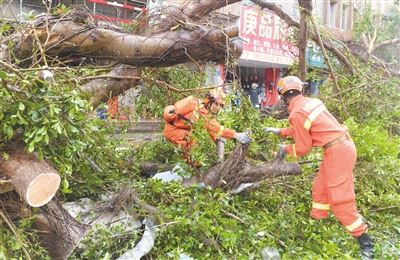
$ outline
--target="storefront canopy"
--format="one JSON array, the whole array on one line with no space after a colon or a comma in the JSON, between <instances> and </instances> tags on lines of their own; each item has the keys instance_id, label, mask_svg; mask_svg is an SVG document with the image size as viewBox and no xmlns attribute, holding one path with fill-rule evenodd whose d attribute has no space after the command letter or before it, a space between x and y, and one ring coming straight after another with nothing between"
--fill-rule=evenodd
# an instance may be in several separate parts
<instances>
[{"instance_id":1,"label":"storefront canopy","mask_svg":"<svg viewBox=\"0 0 400 260\"><path fill-rule=\"evenodd\" d=\"M288 41L289 33L290 32L287 24L271 11L263 10L256 7L242 5L240 15L240 37L244 40L243 45L243 52L239 64L243 66L262 67L286 67L291 64L298 53L297 47Z\"/></svg>"}]
</instances>

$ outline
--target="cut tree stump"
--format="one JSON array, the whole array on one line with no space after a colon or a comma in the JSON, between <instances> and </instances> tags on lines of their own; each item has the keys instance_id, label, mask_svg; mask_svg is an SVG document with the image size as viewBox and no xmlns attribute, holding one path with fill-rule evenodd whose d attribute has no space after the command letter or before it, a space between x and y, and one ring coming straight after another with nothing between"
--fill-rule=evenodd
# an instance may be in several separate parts
<instances>
[{"instance_id":1,"label":"cut tree stump","mask_svg":"<svg viewBox=\"0 0 400 260\"><path fill-rule=\"evenodd\" d=\"M28 154L24 152L11 152L7 160L5 159L0 159L0 174L7 176L14 188L25 202L32 207L40 207L48 203L53 198L59 187L61 179L57 171L47 162L38 160L33 154Z\"/></svg>"}]
</instances>

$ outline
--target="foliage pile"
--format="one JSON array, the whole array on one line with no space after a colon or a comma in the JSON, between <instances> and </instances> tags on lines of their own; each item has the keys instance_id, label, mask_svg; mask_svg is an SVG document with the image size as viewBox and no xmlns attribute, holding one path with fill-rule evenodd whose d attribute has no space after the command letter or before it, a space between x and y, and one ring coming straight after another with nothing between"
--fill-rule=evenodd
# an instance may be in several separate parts
<instances>
[{"instance_id":1,"label":"foliage pile","mask_svg":"<svg viewBox=\"0 0 400 260\"><path fill-rule=\"evenodd\" d=\"M283 258L352 258L358 256L358 245L333 217L320 222L312 220L309 216L311 204L311 185L313 176L318 169L318 160L322 159L319 150L303 158L314 162L303 166L304 173L301 177L275 179L266 182L259 189L241 196L232 196L218 190L211 190L198 187L184 188L178 184L167 185L154 181L135 184L136 189L143 190L147 201L161 209L161 223L166 223L165 227L161 225L157 246L153 252L154 256L167 256L175 258L182 254L189 255L196 259L211 258L228 258L233 257L251 259L257 259L262 248L268 246L279 248ZM396 217L400 212L398 203L400 186L398 181L400 177L400 172L398 168L399 158L400 138L389 131L388 117L363 118L355 105L350 113L355 116L343 122L348 126L358 149L358 162L355 172L357 202L360 213L366 217L370 226L370 232L376 241L376 256L390 259L400 257L399 243L400 223ZM266 154L262 159L271 159L274 150L279 141L276 137L268 136L259 131L262 126L280 127L286 125L286 121L278 121L271 119L260 119L258 113L248 106L238 108L232 107L230 111L224 113L219 117L225 126L241 131L251 129L255 141L251 146L252 151L249 157L255 163L261 163L255 155ZM213 153L209 143L200 143L201 158L211 158ZM387 110L387 115L397 112L392 110ZM229 142L227 147L232 149L233 143Z\"/></svg>"},{"instance_id":2,"label":"foliage pile","mask_svg":"<svg viewBox=\"0 0 400 260\"><path fill-rule=\"evenodd\" d=\"M2 73L3 86L1 90L1 105L3 143L12 141L15 135L22 136L28 151L33 143L33 150L50 160L63 175L65 184L62 190L68 200L86 196L96 196L110 189L109 184L118 187L127 184L139 191L144 200L160 209L159 224L159 234L153 256L165 255L174 258L183 252L196 258L215 257L233 257L258 258L260 250L266 246L276 246L284 257L356 257L358 250L356 244L334 218L321 222L309 219L311 179L318 167L318 161L322 157L317 151L304 158L315 162L303 166L304 175L288 179L280 178L265 182L261 188L240 196L229 195L219 190L211 190L196 186L185 188L178 183L164 184L138 178L134 165L125 164L127 155L136 162L147 160L171 163L182 162L176 148L162 140L147 144L142 149L120 153L114 151L116 144L111 143L105 134L107 130L104 122L89 116L90 108L82 95L67 84L61 88L55 83L48 83L40 80L32 73L24 82L14 75ZM374 110L367 121L355 105L350 112L354 117L345 122L357 144L359 160L355 174L359 209L369 222L372 234L377 240L377 255L390 258L399 256L399 221L395 218L399 213L398 203L399 199L399 137L390 130L387 117L378 116ZM241 107L230 106L218 117L225 126L240 131L251 130L254 139L249 158L255 164L271 159L279 141L276 137L267 135L260 130L263 126L281 127L286 125L285 120L279 121L270 118L260 119L259 114L244 98ZM75 256L84 257L106 258L124 250L118 245L131 245L135 243L134 236L121 235L116 245L114 236L106 230L100 230L93 234L105 250L97 251L90 247ZM193 156L204 162L204 171L214 162L214 146L205 131L198 131L199 144ZM3 254L7 257L22 255L21 244L16 240L8 240L7 236L13 236L8 229L2 228ZM43 254L31 240L23 239L24 246L36 254ZM168 69L174 73L168 73L169 77L188 75L180 69ZM160 90L158 100L152 95L153 102L165 102L165 90ZM91 168L88 158L96 162L102 171L96 171ZM398 109L393 105L391 110L386 109L386 115L395 114ZM227 153L233 148L234 142L228 140ZM19 85L18 92L8 87L12 85ZM24 224L19 232L25 232ZM324 89L329 92L329 83ZM199 86L195 83L186 86ZM336 107L327 101L331 108Z\"/></svg>"}]
</instances>

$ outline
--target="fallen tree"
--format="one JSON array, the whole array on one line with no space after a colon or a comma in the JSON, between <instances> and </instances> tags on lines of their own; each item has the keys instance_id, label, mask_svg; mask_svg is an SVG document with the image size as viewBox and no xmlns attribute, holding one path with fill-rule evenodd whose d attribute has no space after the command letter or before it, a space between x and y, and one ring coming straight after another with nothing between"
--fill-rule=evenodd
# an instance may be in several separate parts
<instances>
[{"instance_id":1,"label":"fallen tree","mask_svg":"<svg viewBox=\"0 0 400 260\"><path fill-rule=\"evenodd\" d=\"M184 180L184 185L190 185L194 183L202 183L213 188L221 188L227 191L232 191L238 189L243 184L255 183L268 178L272 178L280 176L285 176L300 175L302 171L300 167L297 163L288 163L284 161L276 159L273 161L264 165L256 166L249 165L246 161L246 156L248 151L249 145L239 144L233 151L231 155L224 161L216 165L209 170L202 176L197 175L189 179Z\"/></svg>"},{"instance_id":2,"label":"fallen tree","mask_svg":"<svg viewBox=\"0 0 400 260\"><path fill-rule=\"evenodd\" d=\"M137 84L141 66L168 66L187 62L206 61L225 62L227 48L231 57L240 56L241 50L240 42L234 39L238 34L238 28L215 29L210 27L193 25L185 22L175 26L173 19L167 29L152 35L133 35L117 29L100 25L83 9L76 9L69 13L61 16L47 14L39 17L32 23L27 24L1 40L0 57L1 67L9 74L1 74L1 81L10 91L25 94L19 81L24 79L24 71L30 72L37 70L37 65L45 67L55 74L62 72L71 59L81 60L78 65L90 63L119 63L105 76L80 85L80 89L87 93L94 106L124 92ZM45 161L38 160L34 154L27 154L22 147L12 153L8 153L9 158L0 161L0 177L7 178L4 182L11 183L25 201L32 206L42 206L49 202L59 187L60 181L59 173ZM74 249L87 229L77 222L54 201L42 207L34 224L34 228L38 230L43 244L53 258L66 259ZM217 1L218 5L209 5L209 3L193 4L189 2L192 12L201 9L204 14L224 5L226 1ZM20 142L21 135L15 136L10 130L5 136L5 152L8 145L16 140ZM26 121L20 114L22 130ZM40 137L36 132L38 141L45 139L46 134ZM70 83L78 79L69 78ZM63 133L57 125L58 132ZM43 83L37 82L38 86Z\"/></svg>"},{"instance_id":3,"label":"fallen tree","mask_svg":"<svg viewBox=\"0 0 400 260\"><path fill-rule=\"evenodd\" d=\"M79 65L90 63L118 63L109 72L90 82L82 82L75 78L70 78L61 83L75 82L78 87L88 94L94 107L111 97L115 96L138 84L142 67L163 67L188 62L196 63L204 61L224 62L228 58L236 58L241 54L240 42L235 37L239 35L237 28L217 29L194 23L212 11L228 3L239 2L235 0L229 1L219 0L217 1L186 1L177 13L156 26L146 35L133 35L118 29L101 26L83 10L79 9L60 16L45 15L39 18L33 23L1 40L0 65L3 70L0 76L2 85L10 91L21 92L26 90L18 84L33 78L24 78L24 73L49 69L56 74L65 70L71 57L83 60ZM21 196L34 206L42 206L51 199L60 182L57 172L47 162L38 160L32 155L27 155L21 147L16 154L10 154L10 159L1 161L0 178L7 177L6 183L12 183ZM245 159L248 147L240 145L235 149L230 158L212 168L203 177L197 176L185 181L186 185L197 182L202 182L211 187L224 189L230 192L239 190L242 184L256 183L266 178L287 175L297 175L301 173L298 165L276 161L260 166L249 165ZM38 220L37 228L52 236L44 238L46 240L57 239L60 244L64 239L71 240L64 247L60 245L55 248L50 244L46 244L49 250L64 249L59 257L64 258L71 252L84 232L84 227L74 231L75 223L56 205L52 203L40 209L41 216ZM325 47L337 55L339 60L350 70L354 69L348 59L338 50L329 43L323 42ZM51 179L50 185L46 185L43 199L31 194L32 188L36 192L40 189L31 184L42 184L44 179ZM274 5L271 9L293 26L298 26L297 22L288 18ZM71 226L57 227L61 224L51 217L59 218L64 217ZM1 140L6 140L5 147L19 137L11 136L1 136ZM16 84L11 85L4 74L4 70L10 74ZM19 126L22 129L29 130L22 118ZM20 175L18 165L22 165L24 170ZM56 124L49 126L55 128L63 132ZM254 1L266 6L266 2ZM47 140L49 146L54 145L51 141ZM396 40L386 44L397 44ZM68 238L69 234L74 234L72 239ZM53 234L54 229L61 234ZM316 39L317 35L313 34L312 39ZM19 110L25 110L22 105ZM64 111L63 116L70 111ZM77 154L81 151L71 151ZM78 124L75 128L83 127ZM62 83L57 86L63 88ZM94 167L94 171L101 168ZM62 100L62 104L68 103Z\"/></svg>"},{"instance_id":4,"label":"fallen tree","mask_svg":"<svg viewBox=\"0 0 400 260\"><path fill-rule=\"evenodd\" d=\"M134 35L98 24L85 9L76 9L62 16L56 16L48 14L40 16L33 23L28 24L1 40L0 56L1 66L5 70L22 78L23 69L41 64L47 67L54 62L62 64L72 57L87 57L95 61L103 60L121 63L114 68L103 79L96 79L81 86L81 90L88 93L93 105L96 106L112 97L120 94L137 84L137 77L141 70L136 67L153 66L169 66L181 63L211 60L217 62L223 62L226 57L226 50L229 49L230 55L238 57L241 53L241 47L238 41L234 39L238 34L238 28L215 29L210 27L193 25L189 23L180 23L178 27L171 28L150 36ZM226 4L225 1L218 1L213 5L203 2L194 4L188 0L187 4L193 12L201 11L204 15ZM2 175L17 176L15 167L9 165L14 161L12 156L10 161L3 164ZM14 176L13 184L18 186L17 190L22 194L28 187L30 182L37 182L34 177L22 184ZM36 162L37 166L30 175L39 176L48 166L43 162ZM31 165L23 155L16 159L22 164ZM54 177L54 187L58 188L60 178ZM33 205L43 205L49 201L44 199L44 204L37 203ZM169 20L172 25L178 18ZM54 195L54 188L47 192ZM44 177L35 177L42 181ZM25 153L22 151L18 151L20 155ZM3 84L8 84L3 78Z\"/></svg>"}]
</instances>

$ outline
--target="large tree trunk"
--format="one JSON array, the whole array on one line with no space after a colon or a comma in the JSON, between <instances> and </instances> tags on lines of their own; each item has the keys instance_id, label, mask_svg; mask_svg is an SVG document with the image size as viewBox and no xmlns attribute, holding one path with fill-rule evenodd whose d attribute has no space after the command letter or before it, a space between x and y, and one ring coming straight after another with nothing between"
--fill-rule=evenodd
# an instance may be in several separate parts
<instances>
[{"instance_id":1,"label":"large tree trunk","mask_svg":"<svg viewBox=\"0 0 400 260\"><path fill-rule=\"evenodd\" d=\"M33 226L37 230L42 244L47 250L53 259L67 259L86 233L88 227L78 222L63 208L59 202L53 200L45 206L40 209Z\"/></svg>"},{"instance_id":2,"label":"large tree trunk","mask_svg":"<svg viewBox=\"0 0 400 260\"><path fill-rule=\"evenodd\" d=\"M99 26L85 10L76 9L61 18L53 16L43 16L38 18L33 25L27 25L25 30L4 38L0 42L0 60L6 60L10 63L16 63L12 60L17 57L20 67L29 66L32 61L39 61L50 60L54 58L64 61L69 60L71 56L78 56L87 57L97 60L116 61L124 65L118 66L102 79L97 79L82 86L83 91L88 91L94 106L135 86L140 70L133 67L152 66L156 67L169 66L188 62L209 61L224 63L229 52L230 58L236 58L240 56L242 51L242 43L237 37L239 32L237 27L221 29L197 25L192 22L188 23L180 21L179 25L155 35L147 36L135 35ZM212 2L204 1L195 2L188 1L187 5L192 10L199 10L202 14L206 14L217 8L221 7L228 2L222 0ZM11 50L7 46L14 46ZM134 78L129 80L129 76Z\"/></svg>"},{"instance_id":3,"label":"large tree trunk","mask_svg":"<svg viewBox=\"0 0 400 260\"><path fill-rule=\"evenodd\" d=\"M227 48L232 47L231 54L237 56L241 54L240 41L230 41L228 40L238 36L238 27L218 29L183 24L178 28L150 36L133 35L108 29L102 28L96 24L87 13L79 9L73 11L67 16L60 19L53 17L42 17L43 21L38 20L33 28L28 29L23 35L14 35L15 46L14 51L19 59L29 58L34 50L33 46L40 44L46 54L51 57L65 57L74 54L91 58L112 60L135 66L169 66L195 60L222 62L225 61ZM32 30L36 31L37 37L32 37ZM50 28L45 28L48 23ZM39 39L39 44L35 39Z\"/></svg>"},{"instance_id":4,"label":"large tree trunk","mask_svg":"<svg viewBox=\"0 0 400 260\"><path fill-rule=\"evenodd\" d=\"M23 152L11 152L7 160L5 159L0 159L0 174L6 175L10 180L15 189L27 204L33 207L39 207L44 205L50 201L58 190L60 183L60 177L57 171L49 164L45 161L40 161L32 154L27 154Z\"/></svg>"}]
</instances>

